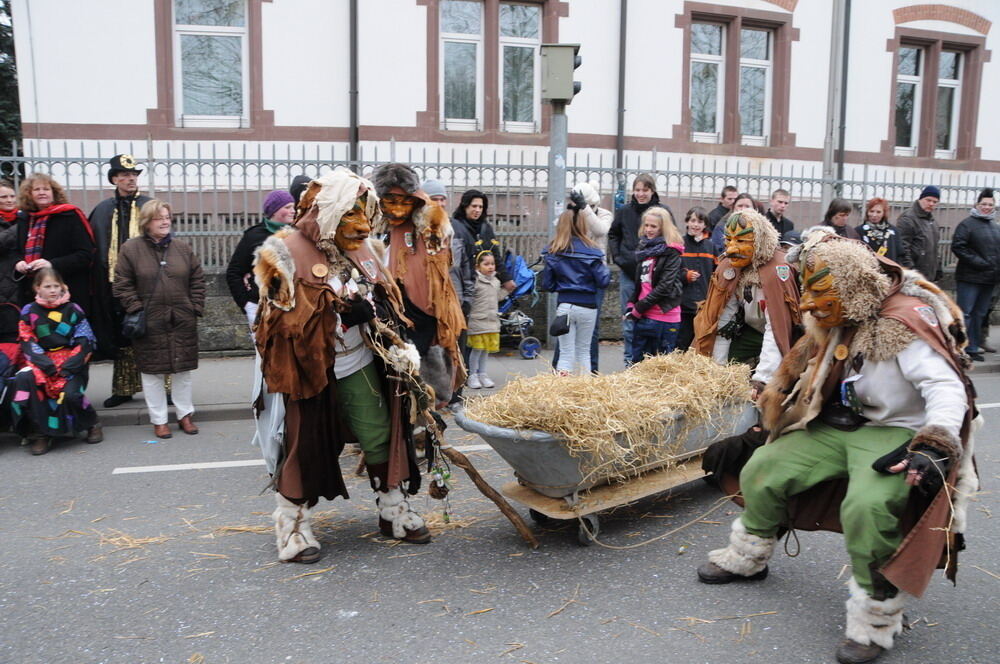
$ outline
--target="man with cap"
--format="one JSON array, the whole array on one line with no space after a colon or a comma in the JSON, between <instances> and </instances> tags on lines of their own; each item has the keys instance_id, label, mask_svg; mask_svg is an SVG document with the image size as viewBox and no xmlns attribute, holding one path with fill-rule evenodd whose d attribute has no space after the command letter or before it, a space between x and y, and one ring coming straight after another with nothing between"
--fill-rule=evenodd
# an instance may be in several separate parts
<instances>
[{"instance_id":1,"label":"man with cap","mask_svg":"<svg viewBox=\"0 0 1000 664\"><path fill-rule=\"evenodd\" d=\"M94 300L105 308L114 332L119 328L120 314L117 303L111 295L111 284L120 247L130 238L141 235L139 224L139 212L143 204L152 199L139 193L138 177L142 172L132 155L120 154L111 158L108 179L115 188L114 195L100 202L89 215L89 221L93 229L98 255L98 283ZM110 336L119 348L113 367L112 380L112 394L104 403L104 407L111 408L132 400L132 395L141 390L141 381L134 359L134 353L128 342L117 334L101 334L98 312L86 312L98 336Z\"/></svg>"},{"instance_id":2,"label":"man with cap","mask_svg":"<svg viewBox=\"0 0 1000 664\"><path fill-rule=\"evenodd\" d=\"M947 579L955 581L958 551L963 549L968 504L979 488L973 455L974 433L983 422L975 413L974 390L964 374L969 365L961 349L965 339L961 312L943 292L918 273L878 256L862 243L840 237L824 226L806 231L803 244L790 250L787 260L802 273L802 304L807 332L788 353L758 402L769 441L753 453L738 477L746 510L732 523L728 546L708 552L708 561L697 569L701 583L763 582L778 539L791 529L842 531L852 568L846 610L846 639L835 653L838 663L853 664L873 661L889 648L904 629L903 608L908 595L922 596L938 567L945 567ZM815 577L808 588L812 594L837 585Z\"/></svg>"},{"instance_id":3,"label":"man with cap","mask_svg":"<svg viewBox=\"0 0 1000 664\"><path fill-rule=\"evenodd\" d=\"M924 187L916 201L897 218L896 225L902 246L898 262L903 266L920 271L928 280L939 281L943 275L939 260L938 248L940 233L935 221L933 213L941 198L940 189L932 184Z\"/></svg>"},{"instance_id":4,"label":"man with cap","mask_svg":"<svg viewBox=\"0 0 1000 664\"><path fill-rule=\"evenodd\" d=\"M453 232L448 214L442 207L430 203L429 195L419 187L419 178L411 167L399 163L389 163L377 168L372 178L380 203L382 222L375 232L388 234L387 268L404 294L405 314L412 324L408 333L422 359L422 376L435 390L439 401L447 400L455 387L462 384L465 379L461 350L458 345L459 336L466 326L460 302L451 278Z\"/></svg>"}]
</instances>

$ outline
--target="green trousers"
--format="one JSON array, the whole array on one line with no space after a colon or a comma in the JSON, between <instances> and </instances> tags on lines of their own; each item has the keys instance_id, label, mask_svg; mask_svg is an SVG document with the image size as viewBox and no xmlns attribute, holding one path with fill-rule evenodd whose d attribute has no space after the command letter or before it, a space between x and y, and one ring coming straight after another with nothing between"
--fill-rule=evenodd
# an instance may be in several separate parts
<instances>
[{"instance_id":1,"label":"green trousers","mask_svg":"<svg viewBox=\"0 0 1000 664\"><path fill-rule=\"evenodd\" d=\"M780 526L786 524L788 499L826 480L849 477L847 493L840 507L840 518L855 579L869 594L873 593L872 572L888 560L901 542L900 519L911 489L905 482L905 473L890 475L876 472L870 465L877 459L909 441L914 432L906 428L864 426L853 432L840 431L821 423L781 437L757 450L741 472L740 483L746 506L742 521L747 531L760 537L773 537Z\"/></svg>"},{"instance_id":2,"label":"green trousers","mask_svg":"<svg viewBox=\"0 0 1000 664\"><path fill-rule=\"evenodd\" d=\"M382 391L382 381L371 362L360 370L344 378L337 380L337 392L344 416L349 426L357 438L367 464L376 464L388 461L389 455L390 424L389 404L385 401Z\"/></svg>"},{"instance_id":3,"label":"green trousers","mask_svg":"<svg viewBox=\"0 0 1000 664\"><path fill-rule=\"evenodd\" d=\"M728 358L730 362L738 362L748 364L755 366L761 353L763 340L763 334L750 326L745 326L738 336L732 340Z\"/></svg>"}]
</instances>

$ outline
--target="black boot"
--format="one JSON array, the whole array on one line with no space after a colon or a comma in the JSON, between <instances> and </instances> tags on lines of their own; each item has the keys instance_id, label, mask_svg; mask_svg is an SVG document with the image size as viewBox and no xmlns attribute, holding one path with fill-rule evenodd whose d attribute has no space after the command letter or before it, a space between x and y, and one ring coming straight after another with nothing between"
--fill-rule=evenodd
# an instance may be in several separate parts
<instances>
[{"instance_id":1,"label":"black boot","mask_svg":"<svg viewBox=\"0 0 1000 664\"><path fill-rule=\"evenodd\" d=\"M105 408L113 408L133 400L132 395L113 395L105 400L103 404Z\"/></svg>"},{"instance_id":2,"label":"black boot","mask_svg":"<svg viewBox=\"0 0 1000 664\"><path fill-rule=\"evenodd\" d=\"M879 645L873 644L864 645L850 639L846 639L838 648L836 654L837 661L841 664L861 664L875 660L883 653L885 649Z\"/></svg>"}]
</instances>

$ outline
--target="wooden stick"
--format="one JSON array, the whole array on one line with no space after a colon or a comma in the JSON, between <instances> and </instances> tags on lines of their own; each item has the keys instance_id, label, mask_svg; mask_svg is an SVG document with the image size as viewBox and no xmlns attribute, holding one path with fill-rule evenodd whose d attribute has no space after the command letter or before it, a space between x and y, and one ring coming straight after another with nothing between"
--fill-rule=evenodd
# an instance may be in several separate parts
<instances>
[{"instance_id":1,"label":"wooden stick","mask_svg":"<svg viewBox=\"0 0 1000 664\"><path fill-rule=\"evenodd\" d=\"M530 529L515 509L491 486L486 482L468 458L462 453L447 445L441 444L440 450L452 463L463 469L483 495L495 503L500 511L508 518L521 536L531 548L538 548L539 543Z\"/></svg>"}]
</instances>

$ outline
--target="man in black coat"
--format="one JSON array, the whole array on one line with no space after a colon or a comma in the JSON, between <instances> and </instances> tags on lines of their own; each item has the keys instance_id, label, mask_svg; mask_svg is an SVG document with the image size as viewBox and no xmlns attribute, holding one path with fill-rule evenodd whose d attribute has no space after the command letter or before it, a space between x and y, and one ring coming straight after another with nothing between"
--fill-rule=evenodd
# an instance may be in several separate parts
<instances>
[{"instance_id":1,"label":"man in black coat","mask_svg":"<svg viewBox=\"0 0 1000 664\"><path fill-rule=\"evenodd\" d=\"M970 212L970 216L960 222L953 235L952 250L958 260L955 272L956 286L956 300L964 315L969 342L966 352L974 361L984 361L982 328L984 320L989 316L993 293L1000 280L1000 226L994 220L995 199L993 189L986 188L979 194L976 206Z\"/></svg>"},{"instance_id":2,"label":"man in black coat","mask_svg":"<svg viewBox=\"0 0 1000 664\"><path fill-rule=\"evenodd\" d=\"M786 241L788 238L788 233L794 230L794 224L785 214L790 201L790 195L788 191L783 189L777 189L770 195L769 208L766 214L766 218L778 232L781 241Z\"/></svg>"},{"instance_id":3,"label":"man in black coat","mask_svg":"<svg viewBox=\"0 0 1000 664\"><path fill-rule=\"evenodd\" d=\"M89 219L97 248L97 283L94 300L101 312L87 312L89 318L103 317L107 325L96 324L95 333L110 338L103 340L103 345L112 344L119 347L113 366L112 381L112 394L104 403L105 408L111 408L132 400L132 396L142 389L138 370L135 364L133 351L127 340L114 333L120 327L121 311L111 294L111 284L120 247L130 238L141 235L139 224L139 210L150 198L139 193L138 177L142 172L132 155L122 154L110 158L108 179L115 187L114 195L100 202L89 215Z\"/></svg>"},{"instance_id":4,"label":"man in black coat","mask_svg":"<svg viewBox=\"0 0 1000 664\"><path fill-rule=\"evenodd\" d=\"M719 202L715 208L709 212L708 218L710 222L706 230L710 236L716 225L732 211L739 190L735 186L727 185L721 190Z\"/></svg>"},{"instance_id":5,"label":"man in black coat","mask_svg":"<svg viewBox=\"0 0 1000 664\"><path fill-rule=\"evenodd\" d=\"M675 220L674 215L667 205L661 203L655 189L655 180L652 175L643 173L637 176L633 182L631 202L616 210L608 235L608 252L613 262L620 268L619 281L621 312L625 315L628 302L635 288L634 277L637 265L635 250L638 243L642 214L651 207L661 207L667 209ZM631 364L634 320L631 316L623 320L623 331L624 349L626 365Z\"/></svg>"}]
</instances>

